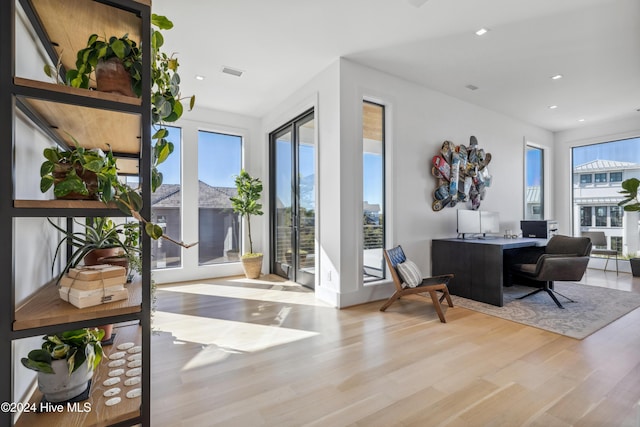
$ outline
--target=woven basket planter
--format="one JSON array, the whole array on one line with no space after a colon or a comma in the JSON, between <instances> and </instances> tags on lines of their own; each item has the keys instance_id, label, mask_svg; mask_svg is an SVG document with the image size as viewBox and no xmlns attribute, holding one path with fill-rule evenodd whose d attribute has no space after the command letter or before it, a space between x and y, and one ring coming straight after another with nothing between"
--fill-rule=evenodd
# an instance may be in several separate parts
<instances>
[{"instance_id":1,"label":"woven basket planter","mask_svg":"<svg viewBox=\"0 0 640 427\"><path fill-rule=\"evenodd\" d=\"M251 279L255 279L259 277L261 273L262 264L263 260L263 255L259 255L254 257L242 258L242 264L246 277Z\"/></svg>"}]
</instances>

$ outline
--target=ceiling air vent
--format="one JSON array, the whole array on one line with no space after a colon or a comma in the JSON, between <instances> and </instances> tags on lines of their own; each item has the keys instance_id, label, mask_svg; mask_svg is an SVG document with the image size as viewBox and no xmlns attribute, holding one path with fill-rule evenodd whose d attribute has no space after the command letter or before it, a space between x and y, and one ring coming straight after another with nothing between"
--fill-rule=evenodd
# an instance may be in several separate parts
<instances>
[{"instance_id":1,"label":"ceiling air vent","mask_svg":"<svg viewBox=\"0 0 640 427\"><path fill-rule=\"evenodd\" d=\"M222 72L224 73L238 77L242 76L243 72L243 71L229 67L226 67L226 66L222 68Z\"/></svg>"},{"instance_id":2,"label":"ceiling air vent","mask_svg":"<svg viewBox=\"0 0 640 427\"><path fill-rule=\"evenodd\" d=\"M474 91L478 89L478 87L474 85L470 84L468 85L465 86L465 87L470 90Z\"/></svg>"}]
</instances>

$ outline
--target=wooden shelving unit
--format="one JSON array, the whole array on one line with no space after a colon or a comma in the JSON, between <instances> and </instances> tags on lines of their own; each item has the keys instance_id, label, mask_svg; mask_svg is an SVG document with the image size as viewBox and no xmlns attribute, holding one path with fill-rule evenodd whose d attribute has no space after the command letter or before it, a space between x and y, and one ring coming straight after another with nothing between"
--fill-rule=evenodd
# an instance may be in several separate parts
<instances>
[{"instance_id":1,"label":"wooden shelving unit","mask_svg":"<svg viewBox=\"0 0 640 427\"><path fill-rule=\"evenodd\" d=\"M18 7L22 8L40 42L54 64L60 55L63 69L75 68L75 53L83 47L91 34L122 36L126 33L141 46L143 52L150 52L151 0L7 0L0 3L0 97L0 159L0 235L10 238L7 245L0 246L0 310L0 372L11 379L0 384L0 402L17 402L23 396L14 396L14 376L30 375L20 364L21 354L14 354L12 342L25 337L36 337L56 331L114 323L118 326L114 344L103 349L108 356L122 342L132 342L142 347L141 397L126 398L127 387L122 386L121 403L106 407L103 382L109 375L108 358L104 359L94 375L88 401L90 411L64 411L60 413L40 413L22 412L15 422L14 413L0 412L0 425L29 427L67 425L71 426L150 425L150 313L151 309L150 246L148 236L142 235L142 276L128 286L129 299L80 309L60 299L55 281L44 283L26 300L15 302L16 289L29 284L20 283L15 272L21 261L12 259L14 255L12 241L17 240L15 218L123 216L114 204L106 205L100 201L76 200L24 200L15 197L14 146L30 141L17 141L14 132L17 110L21 110L34 127L38 128L54 142L64 147L76 145L74 139L83 147L114 151L120 175L137 175L142 188L143 208L140 214L149 218L151 210L150 182L151 162L151 101L149 95L138 98L69 87L48 82L30 79L15 75L16 59L22 53L17 49L15 32ZM143 93L151 94L150 60L148 56L143 58ZM44 158L33 160L32 172L36 175ZM40 403L42 397L37 390L29 401Z\"/></svg>"},{"instance_id":2,"label":"wooden shelving unit","mask_svg":"<svg viewBox=\"0 0 640 427\"><path fill-rule=\"evenodd\" d=\"M104 357L95 372L92 381L90 398L85 401L80 402L78 410L66 411L59 413L52 412L44 413L24 412L15 426L31 427L39 425L54 426L80 426L84 427L108 425L129 420L140 419L141 397L129 398L125 395L133 389L140 387L140 384L129 386L124 385L127 370L132 369L123 364L125 373L118 376L121 380L118 384L111 386L103 385L104 381L109 378L109 372L115 369L108 366L110 361L109 355L119 352L117 346L124 343L133 343L137 346L142 346L142 331L139 326L129 326L115 327L114 332L116 336L112 345L104 347ZM116 396L122 400L113 406L106 406L106 401L110 398L103 395L105 391L115 387L122 389ZM40 392L36 391L29 402L33 406L39 408L43 396ZM122 358L126 360L131 354L127 354ZM84 412L85 402L89 410Z\"/></svg>"},{"instance_id":3,"label":"wooden shelving unit","mask_svg":"<svg viewBox=\"0 0 640 427\"><path fill-rule=\"evenodd\" d=\"M96 306L80 309L59 298L58 288L53 280L52 282L44 286L23 304L16 309L13 327L15 331L54 325L61 325L86 320L98 319L106 317L128 314L140 313L142 301L141 282L137 281L127 285L129 293L129 299L116 301Z\"/></svg>"}]
</instances>

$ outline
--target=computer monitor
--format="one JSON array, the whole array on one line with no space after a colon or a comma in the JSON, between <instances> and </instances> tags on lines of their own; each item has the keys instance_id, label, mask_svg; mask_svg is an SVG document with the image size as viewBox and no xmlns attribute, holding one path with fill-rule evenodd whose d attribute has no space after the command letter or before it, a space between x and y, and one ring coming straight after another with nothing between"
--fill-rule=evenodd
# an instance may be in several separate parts
<instances>
[{"instance_id":1,"label":"computer monitor","mask_svg":"<svg viewBox=\"0 0 640 427\"><path fill-rule=\"evenodd\" d=\"M463 238L465 238L465 235L476 234L481 233L480 211L457 209L457 233Z\"/></svg>"},{"instance_id":2,"label":"computer monitor","mask_svg":"<svg viewBox=\"0 0 640 427\"><path fill-rule=\"evenodd\" d=\"M483 235L492 234L500 234L500 225L499 214L498 212L480 211L480 231Z\"/></svg>"}]
</instances>

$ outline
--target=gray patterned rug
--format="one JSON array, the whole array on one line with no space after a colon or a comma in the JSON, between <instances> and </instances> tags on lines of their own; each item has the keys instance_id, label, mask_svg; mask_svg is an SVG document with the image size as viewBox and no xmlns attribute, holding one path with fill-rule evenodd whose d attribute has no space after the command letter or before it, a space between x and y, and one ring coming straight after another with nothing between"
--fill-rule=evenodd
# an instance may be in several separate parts
<instances>
[{"instance_id":1,"label":"gray patterned rug","mask_svg":"<svg viewBox=\"0 0 640 427\"><path fill-rule=\"evenodd\" d=\"M559 309L546 292L541 292L520 301L516 298L534 290L534 288L516 285L504 288L504 307L499 307L452 295L454 305L546 330L578 339L584 338L631 311L640 306L640 294L619 290L586 285L569 282L555 282L555 289L577 302L572 303L559 296L557 297L566 309Z\"/></svg>"}]
</instances>

